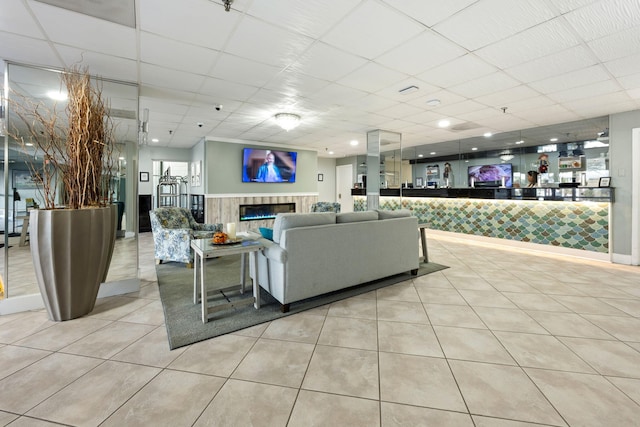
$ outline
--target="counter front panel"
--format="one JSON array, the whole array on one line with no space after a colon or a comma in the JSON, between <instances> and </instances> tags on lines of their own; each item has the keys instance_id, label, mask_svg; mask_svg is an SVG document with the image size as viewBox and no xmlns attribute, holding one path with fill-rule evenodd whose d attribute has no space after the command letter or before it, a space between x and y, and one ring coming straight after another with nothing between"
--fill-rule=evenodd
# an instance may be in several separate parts
<instances>
[{"instance_id":1,"label":"counter front panel","mask_svg":"<svg viewBox=\"0 0 640 427\"><path fill-rule=\"evenodd\" d=\"M411 210L421 223L427 223L430 229L563 247L602 253L609 253L609 203L549 201L543 203L525 200L491 200L452 198L380 197L379 209L394 210L402 208ZM366 210L366 197L354 196L354 211Z\"/></svg>"}]
</instances>

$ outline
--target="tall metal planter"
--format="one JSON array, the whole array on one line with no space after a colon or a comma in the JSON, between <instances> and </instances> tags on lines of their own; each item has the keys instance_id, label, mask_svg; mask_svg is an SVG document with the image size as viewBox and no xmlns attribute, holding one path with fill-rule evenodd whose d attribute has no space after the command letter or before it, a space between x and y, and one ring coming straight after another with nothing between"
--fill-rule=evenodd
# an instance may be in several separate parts
<instances>
[{"instance_id":1,"label":"tall metal planter","mask_svg":"<svg viewBox=\"0 0 640 427\"><path fill-rule=\"evenodd\" d=\"M30 212L30 245L37 282L50 319L56 321L70 320L90 313L94 308L100 284L106 278L115 242L117 210L111 206L101 208L36 210Z\"/></svg>"}]
</instances>

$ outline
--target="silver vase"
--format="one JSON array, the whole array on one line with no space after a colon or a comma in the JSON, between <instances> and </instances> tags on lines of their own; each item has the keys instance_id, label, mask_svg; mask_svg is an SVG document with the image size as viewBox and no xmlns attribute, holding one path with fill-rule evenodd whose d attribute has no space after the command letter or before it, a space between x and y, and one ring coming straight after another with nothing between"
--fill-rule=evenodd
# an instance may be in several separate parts
<instances>
[{"instance_id":1,"label":"silver vase","mask_svg":"<svg viewBox=\"0 0 640 427\"><path fill-rule=\"evenodd\" d=\"M55 321L70 320L90 313L94 308L100 284L106 277L114 246L117 210L110 206L102 208L39 210L30 211L30 245L37 282L50 319Z\"/></svg>"}]
</instances>

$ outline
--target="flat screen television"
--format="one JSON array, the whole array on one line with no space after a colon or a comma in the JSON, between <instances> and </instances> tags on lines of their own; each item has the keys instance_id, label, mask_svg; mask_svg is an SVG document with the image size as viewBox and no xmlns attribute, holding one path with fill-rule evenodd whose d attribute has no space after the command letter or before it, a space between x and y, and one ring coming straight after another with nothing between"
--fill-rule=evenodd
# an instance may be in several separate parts
<instances>
[{"instance_id":1,"label":"flat screen television","mask_svg":"<svg viewBox=\"0 0 640 427\"><path fill-rule=\"evenodd\" d=\"M495 164L471 166L468 167L468 179L470 187L499 187L503 185L503 178L505 187L512 187L513 168L511 163L503 163L501 164Z\"/></svg>"},{"instance_id":2,"label":"flat screen television","mask_svg":"<svg viewBox=\"0 0 640 427\"><path fill-rule=\"evenodd\" d=\"M267 149L244 148L243 153L242 182L288 183L294 183L296 178L297 152L280 151Z\"/></svg>"}]
</instances>

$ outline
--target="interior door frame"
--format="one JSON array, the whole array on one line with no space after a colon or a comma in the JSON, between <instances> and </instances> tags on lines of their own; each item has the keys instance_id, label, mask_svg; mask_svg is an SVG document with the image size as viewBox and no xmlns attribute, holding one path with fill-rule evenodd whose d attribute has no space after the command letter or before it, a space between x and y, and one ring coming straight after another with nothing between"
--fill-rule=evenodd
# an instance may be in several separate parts
<instances>
[{"instance_id":1,"label":"interior door frame","mask_svg":"<svg viewBox=\"0 0 640 427\"><path fill-rule=\"evenodd\" d=\"M353 178L353 164L348 164L346 165L340 165L336 166L336 199L341 205L341 212L353 212L353 198L351 194L351 189Z\"/></svg>"}]
</instances>

